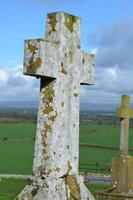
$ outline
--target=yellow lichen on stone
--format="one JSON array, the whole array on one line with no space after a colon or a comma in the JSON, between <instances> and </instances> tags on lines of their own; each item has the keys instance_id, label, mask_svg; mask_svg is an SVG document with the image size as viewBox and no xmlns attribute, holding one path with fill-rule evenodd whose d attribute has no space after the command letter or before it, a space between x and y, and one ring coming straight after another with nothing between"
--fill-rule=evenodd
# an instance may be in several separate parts
<instances>
[{"instance_id":1,"label":"yellow lichen on stone","mask_svg":"<svg viewBox=\"0 0 133 200\"><path fill-rule=\"evenodd\" d=\"M38 46L37 48L36 45L29 44L31 43L29 41L28 46L28 50L33 53L35 53L36 50L38 50Z\"/></svg>"},{"instance_id":2,"label":"yellow lichen on stone","mask_svg":"<svg viewBox=\"0 0 133 200\"><path fill-rule=\"evenodd\" d=\"M59 173L61 169L58 167L54 168L48 170L48 174L53 173L51 172L55 172Z\"/></svg>"},{"instance_id":3,"label":"yellow lichen on stone","mask_svg":"<svg viewBox=\"0 0 133 200\"><path fill-rule=\"evenodd\" d=\"M62 62L61 65L61 70L59 72L65 75L67 75L67 72L64 68L64 66Z\"/></svg>"},{"instance_id":4,"label":"yellow lichen on stone","mask_svg":"<svg viewBox=\"0 0 133 200\"><path fill-rule=\"evenodd\" d=\"M73 28L74 24L75 22L76 24L77 18L75 16L67 14L67 13L64 14L65 18L65 22L64 23L68 30L72 33L74 29L74 26Z\"/></svg>"},{"instance_id":5,"label":"yellow lichen on stone","mask_svg":"<svg viewBox=\"0 0 133 200\"><path fill-rule=\"evenodd\" d=\"M43 101L47 101L49 103L53 101L54 93L54 86L52 82L51 84L47 86L43 92Z\"/></svg>"},{"instance_id":6,"label":"yellow lichen on stone","mask_svg":"<svg viewBox=\"0 0 133 200\"><path fill-rule=\"evenodd\" d=\"M49 120L53 122L54 122L57 116L57 111L56 114L52 116L48 117Z\"/></svg>"},{"instance_id":7,"label":"yellow lichen on stone","mask_svg":"<svg viewBox=\"0 0 133 200\"><path fill-rule=\"evenodd\" d=\"M38 167L38 171L40 172L40 176L41 175L45 174L46 169L44 165L43 167L42 165Z\"/></svg>"},{"instance_id":8,"label":"yellow lichen on stone","mask_svg":"<svg viewBox=\"0 0 133 200\"><path fill-rule=\"evenodd\" d=\"M43 113L46 114L48 114L54 110L52 106L48 105L47 104L43 110Z\"/></svg>"},{"instance_id":9,"label":"yellow lichen on stone","mask_svg":"<svg viewBox=\"0 0 133 200\"><path fill-rule=\"evenodd\" d=\"M48 145L44 139L42 142L42 143L45 148L49 147L48 146Z\"/></svg>"},{"instance_id":10,"label":"yellow lichen on stone","mask_svg":"<svg viewBox=\"0 0 133 200\"><path fill-rule=\"evenodd\" d=\"M59 173L61 169L58 167L57 168L56 166L55 171Z\"/></svg>"},{"instance_id":11,"label":"yellow lichen on stone","mask_svg":"<svg viewBox=\"0 0 133 200\"><path fill-rule=\"evenodd\" d=\"M48 160L49 158L50 157L46 154L43 155L44 160Z\"/></svg>"},{"instance_id":12,"label":"yellow lichen on stone","mask_svg":"<svg viewBox=\"0 0 133 200\"><path fill-rule=\"evenodd\" d=\"M38 188L34 188L31 192L31 193L33 197L37 195Z\"/></svg>"},{"instance_id":13,"label":"yellow lichen on stone","mask_svg":"<svg viewBox=\"0 0 133 200\"><path fill-rule=\"evenodd\" d=\"M47 124L45 124L44 127L44 131L45 133L50 132L51 132L51 125Z\"/></svg>"},{"instance_id":14,"label":"yellow lichen on stone","mask_svg":"<svg viewBox=\"0 0 133 200\"><path fill-rule=\"evenodd\" d=\"M66 184L68 187L70 191L70 197L69 195L68 200L81 200L80 187L76 179L77 178L71 175L68 176L66 176L65 179Z\"/></svg>"},{"instance_id":15,"label":"yellow lichen on stone","mask_svg":"<svg viewBox=\"0 0 133 200\"><path fill-rule=\"evenodd\" d=\"M82 61L83 65L85 63L85 59L83 57Z\"/></svg>"},{"instance_id":16,"label":"yellow lichen on stone","mask_svg":"<svg viewBox=\"0 0 133 200\"><path fill-rule=\"evenodd\" d=\"M48 174L52 173L52 171L54 170L50 169L48 170Z\"/></svg>"},{"instance_id":17,"label":"yellow lichen on stone","mask_svg":"<svg viewBox=\"0 0 133 200\"><path fill-rule=\"evenodd\" d=\"M68 167L67 174L68 176L70 172L72 168L72 167L70 163L70 161L68 161Z\"/></svg>"},{"instance_id":18,"label":"yellow lichen on stone","mask_svg":"<svg viewBox=\"0 0 133 200\"><path fill-rule=\"evenodd\" d=\"M75 92L74 95L74 97L78 97L78 93Z\"/></svg>"},{"instance_id":19,"label":"yellow lichen on stone","mask_svg":"<svg viewBox=\"0 0 133 200\"><path fill-rule=\"evenodd\" d=\"M27 72L31 74L35 74L37 69L41 67L42 62L41 58L37 57L34 61L32 58L29 62L29 64L27 68Z\"/></svg>"},{"instance_id":20,"label":"yellow lichen on stone","mask_svg":"<svg viewBox=\"0 0 133 200\"><path fill-rule=\"evenodd\" d=\"M48 16L49 22L47 23L49 23L51 27L51 31L49 31L49 33L50 35L52 31L56 31L56 22L57 24L56 15L54 14L48 14Z\"/></svg>"}]
</instances>

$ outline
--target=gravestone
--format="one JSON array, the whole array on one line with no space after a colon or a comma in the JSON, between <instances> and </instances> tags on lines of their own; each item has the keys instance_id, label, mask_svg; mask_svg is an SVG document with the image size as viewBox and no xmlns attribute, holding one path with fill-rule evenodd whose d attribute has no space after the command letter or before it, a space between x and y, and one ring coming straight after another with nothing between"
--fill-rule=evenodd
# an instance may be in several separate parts
<instances>
[{"instance_id":1,"label":"gravestone","mask_svg":"<svg viewBox=\"0 0 133 200\"><path fill-rule=\"evenodd\" d=\"M33 178L28 180L28 184L16 199L23 200L31 200L29 199L39 200L93 200L94 198L84 185L83 178L78 175L79 151L79 110L80 84L93 84L94 62L94 57L92 54L88 54L80 50L80 18L62 12L48 14L47 19L45 39L26 40L25 43L24 68L24 74L26 75L35 76L41 80L40 91L40 98L38 115L36 136L34 157L33 170Z\"/></svg>"},{"instance_id":2,"label":"gravestone","mask_svg":"<svg viewBox=\"0 0 133 200\"><path fill-rule=\"evenodd\" d=\"M122 101L121 106L117 111L117 115L120 119L121 121L121 125L120 144L120 155L112 160L112 174L111 176L112 180L112 184L114 188L117 193L127 193L125 194L132 193L133 195L133 157L129 155L128 154L129 129L129 119L132 118L133 118L133 109L130 108L130 97L126 95L123 95L122 97Z\"/></svg>"}]
</instances>

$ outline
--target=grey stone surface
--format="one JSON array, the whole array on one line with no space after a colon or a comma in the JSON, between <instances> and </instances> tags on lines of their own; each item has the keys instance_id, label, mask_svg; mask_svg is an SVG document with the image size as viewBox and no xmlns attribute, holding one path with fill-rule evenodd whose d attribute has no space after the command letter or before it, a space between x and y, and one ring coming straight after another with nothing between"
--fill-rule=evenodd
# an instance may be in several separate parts
<instances>
[{"instance_id":1,"label":"grey stone surface","mask_svg":"<svg viewBox=\"0 0 133 200\"><path fill-rule=\"evenodd\" d=\"M73 199L80 200L94 199L83 183L82 179L78 174L79 150L79 108L80 88L80 84L93 84L94 62L94 56L81 51L80 48L80 19L76 17L63 12L57 13L50 13L47 18L46 33L46 39L25 40L24 74L38 77L41 79L40 96L35 147L33 170L33 180L31 180L32 184L27 186L18 197L19 200L22 199L26 200L33 199L44 200L42 199L55 200L64 200L66 199L71 200ZM32 190L36 190L36 195L32 196ZM77 195L74 198L73 195Z\"/></svg>"}]
</instances>

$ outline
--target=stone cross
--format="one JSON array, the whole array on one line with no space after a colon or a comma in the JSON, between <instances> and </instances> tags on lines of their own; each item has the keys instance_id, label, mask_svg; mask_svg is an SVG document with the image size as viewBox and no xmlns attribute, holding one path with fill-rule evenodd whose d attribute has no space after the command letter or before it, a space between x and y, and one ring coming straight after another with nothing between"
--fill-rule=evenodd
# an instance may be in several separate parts
<instances>
[{"instance_id":1,"label":"stone cross","mask_svg":"<svg viewBox=\"0 0 133 200\"><path fill-rule=\"evenodd\" d=\"M128 154L129 128L129 119L132 118L133 118L133 109L130 108L130 97L126 95L123 95L121 98L121 106L117 111L117 116L120 117L121 121L121 126L120 145L120 155L112 159L112 164L111 177L112 185L114 189L112 192L115 193L125 195L132 194L133 188L133 157L129 155Z\"/></svg>"},{"instance_id":2,"label":"stone cross","mask_svg":"<svg viewBox=\"0 0 133 200\"><path fill-rule=\"evenodd\" d=\"M128 139L129 135L129 119L132 118L133 118L133 109L130 108L130 97L126 95L123 95L121 98L121 106L117 111L117 116L120 117L121 121L121 130L120 145L120 153L125 156L129 155L128 154L128 145L129 137Z\"/></svg>"},{"instance_id":3,"label":"stone cross","mask_svg":"<svg viewBox=\"0 0 133 200\"><path fill-rule=\"evenodd\" d=\"M37 181L32 185L39 185L42 180L50 180L48 179L56 180L60 178L68 177L67 182L72 182L77 191L81 190L83 189L78 186L76 178L72 178L71 175L78 176L79 152L79 110L80 84L93 84L94 60L94 55L86 53L80 50L80 18L62 12L48 14L47 19L45 39L26 40L25 43L24 68L24 74L37 77L41 79L40 94L40 98L38 116L36 137L33 170L33 174ZM58 199L63 200L67 199L66 192L63 193L64 197L58 198L56 196L49 196L54 194L53 190L52 194L48 194L44 199ZM73 197L73 199L86 199L90 196L85 196L76 192L77 197ZM62 188L66 181L59 187ZM69 195L72 199L71 191ZM42 198L38 196L39 200ZM52 186L52 191L54 187ZM25 199L21 197L20 199Z\"/></svg>"}]
</instances>

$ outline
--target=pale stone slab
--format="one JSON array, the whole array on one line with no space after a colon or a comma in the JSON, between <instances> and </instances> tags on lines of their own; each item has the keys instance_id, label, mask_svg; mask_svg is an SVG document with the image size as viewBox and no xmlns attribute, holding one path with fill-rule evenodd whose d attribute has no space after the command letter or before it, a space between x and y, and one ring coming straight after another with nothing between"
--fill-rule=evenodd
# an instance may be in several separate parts
<instances>
[{"instance_id":1,"label":"pale stone slab","mask_svg":"<svg viewBox=\"0 0 133 200\"><path fill-rule=\"evenodd\" d=\"M120 192L128 192L132 190L133 193L133 157L131 156L122 156L122 155L118 157L113 159L112 162L112 174L111 176L112 184L115 188L115 191L119 193Z\"/></svg>"}]
</instances>

